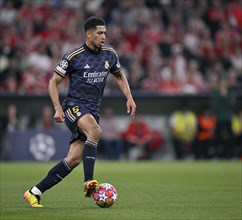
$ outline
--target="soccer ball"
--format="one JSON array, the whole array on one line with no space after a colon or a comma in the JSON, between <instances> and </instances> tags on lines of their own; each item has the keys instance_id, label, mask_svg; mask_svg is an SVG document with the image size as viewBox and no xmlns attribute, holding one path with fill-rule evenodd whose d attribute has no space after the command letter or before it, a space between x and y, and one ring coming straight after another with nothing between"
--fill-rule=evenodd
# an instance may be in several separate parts
<instances>
[{"instance_id":1,"label":"soccer ball","mask_svg":"<svg viewBox=\"0 0 242 220\"><path fill-rule=\"evenodd\" d=\"M96 205L102 208L108 208L112 206L116 201L118 196L117 191L114 186L108 183L103 183L98 186L98 187L92 195L92 199L93 198Z\"/></svg>"}]
</instances>

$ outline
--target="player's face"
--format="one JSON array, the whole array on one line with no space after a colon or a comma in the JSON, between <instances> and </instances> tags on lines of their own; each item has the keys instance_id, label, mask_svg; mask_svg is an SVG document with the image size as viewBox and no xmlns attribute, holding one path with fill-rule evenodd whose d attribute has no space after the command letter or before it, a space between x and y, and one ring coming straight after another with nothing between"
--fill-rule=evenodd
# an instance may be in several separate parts
<instances>
[{"instance_id":1,"label":"player's face","mask_svg":"<svg viewBox=\"0 0 242 220\"><path fill-rule=\"evenodd\" d=\"M87 39L89 43L92 48L90 49L96 49L100 47L105 43L106 35L106 27L104 26L96 26L96 29L92 30L89 32L88 33L88 39Z\"/></svg>"}]
</instances>

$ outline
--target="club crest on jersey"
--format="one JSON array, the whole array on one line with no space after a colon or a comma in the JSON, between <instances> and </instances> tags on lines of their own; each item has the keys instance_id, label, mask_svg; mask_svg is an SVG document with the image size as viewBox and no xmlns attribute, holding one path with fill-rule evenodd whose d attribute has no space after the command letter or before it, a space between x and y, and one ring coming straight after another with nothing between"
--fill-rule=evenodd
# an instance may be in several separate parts
<instances>
[{"instance_id":1,"label":"club crest on jersey","mask_svg":"<svg viewBox=\"0 0 242 220\"><path fill-rule=\"evenodd\" d=\"M68 62L66 60L62 60L59 65L61 66L59 67L63 67L61 68L66 69L68 66Z\"/></svg>"},{"instance_id":2,"label":"club crest on jersey","mask_svg":"<svg viewBox=\"0 0 242 220\"><path fill-rule=\"evenodd\" d=\"M108 69L109 67L109 62L107 61L106 60L104 65L105 69Z\"/></svg>"},{"instance_id":3,"label":"club crest on jersey","mask_svg":"<svg viewBox=\"0 0 242 220\"><path fill-rule=\"evenodd\" d=\"M76 114L78 117L81 116L81 112L77 112Z\"/></svg>"}]
</instances>

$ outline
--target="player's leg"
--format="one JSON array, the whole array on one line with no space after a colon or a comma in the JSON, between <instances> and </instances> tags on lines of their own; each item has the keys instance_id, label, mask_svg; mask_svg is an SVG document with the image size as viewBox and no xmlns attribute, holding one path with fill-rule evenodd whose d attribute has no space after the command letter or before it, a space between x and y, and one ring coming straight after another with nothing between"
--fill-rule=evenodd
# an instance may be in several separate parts
<instances>
[{"instance_id":1,"label":"player's leg","mask_svg":"<svg viewBox=\"0 0 242 220\"><path fill-rule=\"evenodd\" d=\"M92 115L88 114L85 115L79 119L78 124L78 128L87 138L84 145L83 152L83 159L84 181L84 194L86 197L90 197L93 191L98 186L98 182L95 180L93 180L94 170L95 163L97 154L97 146L101 136L101 129L97 122L97 118L96 120Z\"/></svg>"},{"instance_id":2,"label":"player's leg","mask_svg":"<svg viewBox=\"0 0 242 220\"><path fill-rule=\"evenodd\" d=\"M71 143L69 152L68 153L66 157L66 161L69 166L73 168L74 168L79 165L82 159L83 150L84 146L84 142L80 140L75 140L75 141Z\"/></svg>"},{"instance_id":3,"label":"player's leg","mask_svg":"<svg viewBox=\"0 0 242 220\"><path fill-rule=\"evenodd\" d=\"M84 142L80 141L81 140L77 140L72 143L71 143L69 151L67 157L63 160L50 169L46 177L43 179L37 184L29 190L25 192L24 197L27 202L33 207L42 207L40 204L40 197L44 192L60 182L64 178L78 165L80 164L82 158L82 154Z\"/></svg>"}]
</instances>

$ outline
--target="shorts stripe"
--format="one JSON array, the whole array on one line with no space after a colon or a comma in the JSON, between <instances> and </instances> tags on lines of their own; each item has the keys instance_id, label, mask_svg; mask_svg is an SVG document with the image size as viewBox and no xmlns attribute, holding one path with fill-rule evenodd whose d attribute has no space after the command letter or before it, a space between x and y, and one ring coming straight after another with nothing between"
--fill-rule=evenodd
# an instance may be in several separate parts
<instances>
[{"instance_id":1,"label":"shorts stripe","mask_svg":"<svg viewBox=\"0 0 242 220\"><path fill-rule=\"evenodd\" d=\"M68 117L69 115L70 120L72 120L74 122L76 118L71 112L69 108L66 110Z\"/></svg>"}]
</instances>

